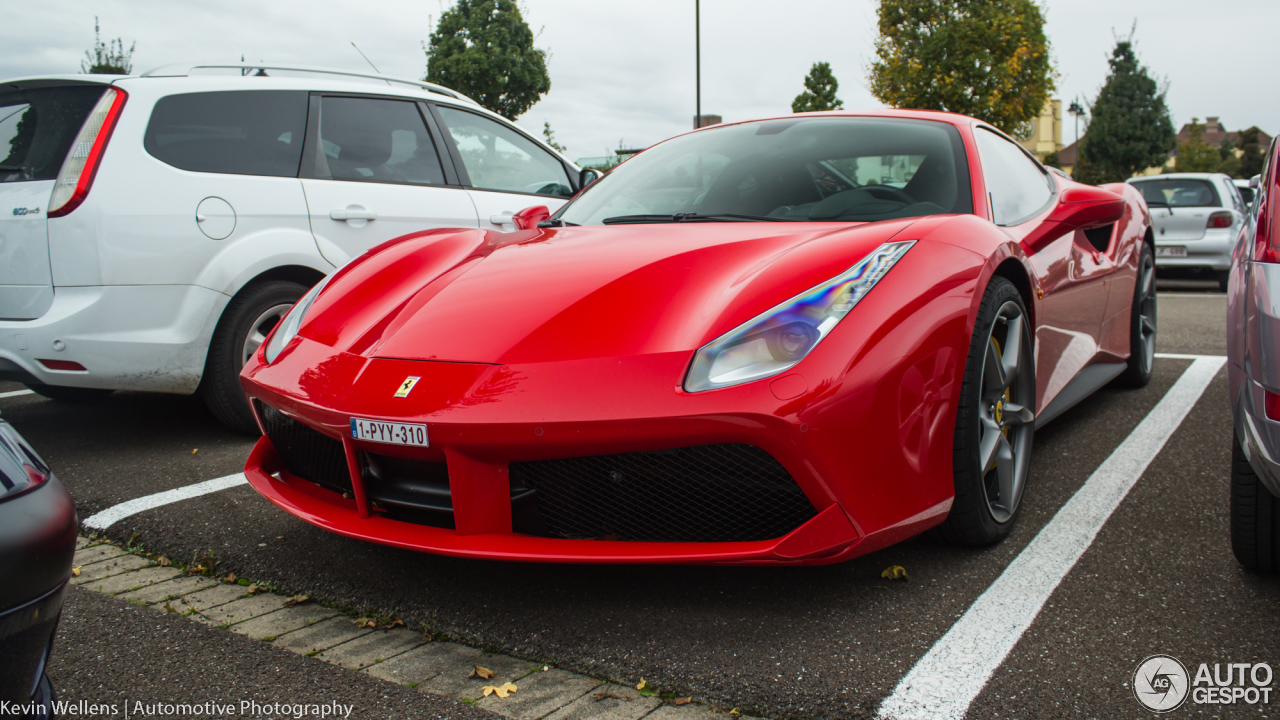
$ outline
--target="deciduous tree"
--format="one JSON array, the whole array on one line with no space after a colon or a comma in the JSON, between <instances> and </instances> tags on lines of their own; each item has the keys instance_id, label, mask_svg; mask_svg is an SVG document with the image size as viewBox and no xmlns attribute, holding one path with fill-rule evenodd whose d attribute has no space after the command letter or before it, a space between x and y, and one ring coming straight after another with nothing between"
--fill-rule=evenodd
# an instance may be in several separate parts
<instances>
[{"instance_id":1,"label":"deciduous tree","mask_svg":"<svg viewBox=\"0 0 1280 720\"><path fill-rule=\"evenodd\" d=\"M810 72L804 79L804 92L796 96L791 105L793 112L797 113L804 112L838 110L843 108L843 103L836 95L838 88L838 82L834 76L828 63L820 62L813 65Z\"/></svg>"},{"instance_id":2,"label":"deciduous tree","mask_svg":"<svg viewBox=\"0 0 1280 720\"><path fill-rule=\"evenodd\" d=\"M544 121L543 135L546 143L549 146L562 154L567 153L567 148L556 141L554 132L551 127L548 121Z\"/></svg>"},{"instance_id":3,"label":"deciduous tree","mask_svg":"<svg viewBox=\"0 0 1280 720\"><path fill-rule=\"evenodd\" d=\"M88 74L104 74L127 75L132 72L132 55L136 46L136 42L132 42L128 50L124 50L122 39L118 38L105 43L101 40L99 21L95 15L95 43L92 49L85 52L85 59L81 63L81 72Z\"/></svg>"},{"instance_id":4,"label":"deciduous tree","mask_svg":"<svg viewBox=\"0 0 1280 720\"><path fill-rule=\"evenodd\" d=\"M1085 135L1081 138L1076 178L1089 183L1121 182L1146 168L1164 165L1168 159L1166 154L1176 146L1176 137L1165 101L1165 94L1136 58L1130 37L1118 41L1108 62L1111 70L1091 110L1092 118Z\"/></svg>"},{"instance_id":5,"label":"deciduous tree","mask_svg":"<svg viewBox=\"0 0 1280 720\"><path fill-rule=\"evenodd\" d=\"M1263 149L1260 145L1259 135L1260 129L1254 126L1246 130L1240 131L1237 136L1237 147L1241 150L1240 163L1237 177L1248 179L1260 173L1263 165Z\"/></svg>"},{"instance_id":6,"label":"deciduous tree","mask_svg":"<svg viewBox=\"0 0 1280 720\"><path fill-rule=\"evenodd\" d=\"M546 51L534 47L535 36L525 21L515 0L458 0L456 5L444 12L426 47L428 62L426 80L462 92L494 112L513 120L530 108L551 86L546 64Z\"/></svg>"},{"instance_id":7,"label":"deciduous tree","mask_svg":"<svg viewBox=\"0 0 1280 720\"><path fill-rule=\"evenodd\" d=\"M1188 140L1178 143L1175 167L1177 172L1214 172L1222 161L1222 157L1218 150L1204 141L1203 137L1204 125L1199 123L1197 118L1192 118L1188 131Z\"/></svg>"},{"instance_id":8,"label":"deciduous tree","mask_svg":"<svg viewBox=\"0 0 1280 720\"><path fill-rule=\"evenodd\" d=\"M869 68L871 91L876 98L893 107L949 111L974 116L1014 135L1027 131L1030 121L1042 112L1055 86L1056 74L1053 67L1041 9L1033 0L879 0L878 17L879 37L875 44L876 59Z\"/></svg>"}]
</instances>

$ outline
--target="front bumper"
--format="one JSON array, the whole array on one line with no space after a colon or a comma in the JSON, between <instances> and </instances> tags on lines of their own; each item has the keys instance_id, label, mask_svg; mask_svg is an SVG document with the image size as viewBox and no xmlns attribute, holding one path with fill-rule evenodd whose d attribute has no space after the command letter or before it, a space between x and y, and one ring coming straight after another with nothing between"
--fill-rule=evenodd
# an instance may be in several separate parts
<instances>
[{"instance_id":1,"label":"front bumper","mask_svg":"<svg viewBox=\"0 0 1280 720\"><path fill-rule=\"evenodd\" d=\"M0 321L0 380L74 387L164 392L186 394L194 392L200 382L212 333L229 297L200 286L141 286L57 287L52 307L41 318L25 321ZM86 371L50 370L40 363L41 359L79 362Z\"/></svg>"},{"instance_id":2,"label":"front bumper","mask_svg":"<svg viewBox=\"0 0 1280 720\"><path fill-rule=\"evenodd\" d=\"M348 537L460 557L552 562L817 564L841 561L898 542L942 521L952 504L949 441L913 446L904 460L899 425L880 422L873 411L877 402L899 403L899 394L882 392L883 386L902 382L875 374L841 388L819 387L807 396L780 401L768 380L689 396L676 387L689 359L685 353L511 366L364 358L334 351L301 337L271 367L252 363L241 377L251 398L320 433L345 465L351 492L337 492L292 474L269 436L260 439L245 467L253 488L273 503L309 523ZM512 463L661 451L714 444L745 444L764 451L783 467L813 506L812 518L780 536L744 541L653 542L540 536L516 531ZM446 466L452 528L395 519L369 500L367 488L367 452ZM349 427L353 417L428 424L430 448L410 448L353 440ZM409 375L421 378L407 399L394 399L393 392ZM908 374L914 382L929 375L931 365ZM902 372L895 365L874 365L887 373Z\"/></svg>"}]
</instances>

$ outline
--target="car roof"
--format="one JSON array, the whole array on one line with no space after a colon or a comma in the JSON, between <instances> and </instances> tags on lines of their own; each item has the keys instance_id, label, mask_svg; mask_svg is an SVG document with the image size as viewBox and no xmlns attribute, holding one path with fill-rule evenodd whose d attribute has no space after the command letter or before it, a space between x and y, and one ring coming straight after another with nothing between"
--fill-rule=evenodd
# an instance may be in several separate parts
<instances>
[{"instance_id":1,"label":"car roof","mask_svg":"<svg viewBox=\"0 0 1280 720\"><path fill-rule=\"evenodd\" d=\"M1215 179L1225 179L1230 180L1230 177L1221 173L1163 173L1156 175L1133 177L1126 180L1127 183L1132 183L1146 181L1152 181L1178 179L1198 179L1202 180Z\"/></svg>"}]
</instances>

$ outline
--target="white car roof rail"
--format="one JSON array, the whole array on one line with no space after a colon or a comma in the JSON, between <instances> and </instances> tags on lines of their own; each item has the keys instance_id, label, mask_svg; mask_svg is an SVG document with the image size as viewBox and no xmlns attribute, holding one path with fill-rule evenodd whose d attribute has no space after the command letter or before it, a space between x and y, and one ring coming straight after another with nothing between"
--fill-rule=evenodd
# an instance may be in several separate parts
<instances>
[{"instance_id":1,"label":"white car roof rail","mask_svg":"<svg viewBox=\"0 0 1280 720\"><path fill-rule=\"evenodd\" d=\"M175 63L161 66L143 73L141 77L188 77L196 69L236 69L247 75L245 71L260 70L264 71L275 70L333 75L409 85L432 92L478 105L476 101L461 93L440 85L420 80L316 66L288 65L256 63L219 63L201 64Z\"/></svg>"}]
</instances>

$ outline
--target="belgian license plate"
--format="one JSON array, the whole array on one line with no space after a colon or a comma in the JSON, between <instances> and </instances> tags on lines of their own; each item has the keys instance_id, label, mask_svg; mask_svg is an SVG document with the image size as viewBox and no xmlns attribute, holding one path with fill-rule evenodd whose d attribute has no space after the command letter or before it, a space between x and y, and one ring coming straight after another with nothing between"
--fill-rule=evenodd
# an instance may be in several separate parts
<instances>
[{"instance_id":1,"label":"belgian license plate","mask_svg":"<svg viewBox=\"0 0 1280 720\"><path fill-rule=\"evenodd\" d=\"M1187 257L1187 248L1180 246L1157 246L1156 251L1156 257Z\"/></svg>"},{"instance_id":2,"label":"belgian license plate","mask_svg":"<svg viewBox=\"0 0 1280 720\"><path fill-rule=\"evenodd\" d=\"M350 418L351 430L353 439L392 444L425 447L429 446L427 426L422 424L410 424L389 422L358 418Z\"/></svg>"}]
</instances>

